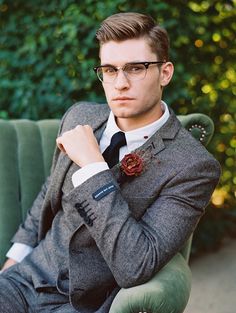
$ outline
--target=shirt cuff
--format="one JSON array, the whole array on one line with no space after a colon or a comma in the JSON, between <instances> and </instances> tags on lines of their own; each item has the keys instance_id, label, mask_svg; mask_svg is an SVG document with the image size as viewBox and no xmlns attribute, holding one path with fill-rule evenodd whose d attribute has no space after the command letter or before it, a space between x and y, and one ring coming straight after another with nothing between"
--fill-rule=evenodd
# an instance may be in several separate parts
<instances>
[{"instance_id":1,"label":"shirt cuff","mask_svg":"<svg viewBox=\"0 0 236 313\"><path fill-rule=\"evenodd\" d=\"M32 252L33 248L27 245L20 243L14 243L12 247L9 250L6 255L7 257L12 259L17 262L21 262L28 254Z\"/></svg>"},{"instance_id":2,"label":"shirt cuff","mask_svg":"<svg viewBox=\"0 0 236 313\"><path fill-rule=\"evenodd\" d=\"M109 169L109 168L106 162L96 162L87 165L76 171L72 176L72 181L73 185L75 188L82 184L84 182L91 177L102 171Z\"/></svg>"}]
</instances>

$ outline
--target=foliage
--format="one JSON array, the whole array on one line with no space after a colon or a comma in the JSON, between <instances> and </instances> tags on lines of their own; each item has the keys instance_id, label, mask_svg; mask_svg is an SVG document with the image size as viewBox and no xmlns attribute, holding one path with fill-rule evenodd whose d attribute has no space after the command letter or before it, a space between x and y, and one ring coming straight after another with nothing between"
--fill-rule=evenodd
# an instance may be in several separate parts
<instances>
[{"instance_id":1,"label":"foliage","mask_svg":"<svg viewBox=\"0 0 236 313\"><path fill-rule=\"evenodd\" d=\"M168 30L171 41L171 57L175 65L175 77L165 92L164 98L174 109L176 113L182 114L194 112L204 112L213 118L216 128L215 135L209 149L222 164L222 178L205 216L199 226L195 236L194 250L215 246L228 232L229 225L235 225L235 200L234 188L236 183L235 172L236 122L236 76L233 59L235 52L234 40L236 29L235 16L236 18L235 1L185 1L181 0L155 1L147 0L134 2L122 0L106 0L102 1L88 0L81 1L61 0L44 1L0 0L0 95L0 118L29 118L34 119L56 117L61 117L63 113L70 105L79 100L105 101L102 89L92 69L98 62L98 47L95 39L95 32L101 21L109 15L118 12L135 11L152 15Z\"/></svg>"}]
</instances>

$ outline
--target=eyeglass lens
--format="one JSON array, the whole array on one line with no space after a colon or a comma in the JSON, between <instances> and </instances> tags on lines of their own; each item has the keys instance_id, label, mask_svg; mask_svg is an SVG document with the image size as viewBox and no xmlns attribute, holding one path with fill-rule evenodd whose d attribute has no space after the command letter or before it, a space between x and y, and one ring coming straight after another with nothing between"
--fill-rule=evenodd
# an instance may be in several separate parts
<instances>
[{"instance_id":1,"label":"eyeglass lens","mask_svg":"<svg viewBox=\"0 0 236 313\"><path fill-rule=\"evenodd\" d=\"M139 80L144 79L146 75L147 69L144 64L126 64L122 69L126 77L131 80ZM97 74L98 76L101 81L106 82L112 82L117 78L119 69L116 68L111 66L104 66L99 68L98 67Z\"/></svg>"}]
</instances>

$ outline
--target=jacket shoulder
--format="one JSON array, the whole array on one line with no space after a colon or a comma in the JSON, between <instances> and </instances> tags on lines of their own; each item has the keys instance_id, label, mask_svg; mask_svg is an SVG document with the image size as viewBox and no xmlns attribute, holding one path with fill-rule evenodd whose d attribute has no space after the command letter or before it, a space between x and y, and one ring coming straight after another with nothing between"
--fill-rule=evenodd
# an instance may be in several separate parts
<instances>
[{"instance_id":1,"label":"jacket shoulder","mask_svg":"<svg viewBox=\"0 0 236 313\"><path fill-rule=\"evenodd\" d=\"M217 173L217 176L220 176L221 171L221 167L219 163L216 159L202 143L193 137L193 135L188 131L185 128L181 127L173 143L172 150L175 154L175 160L178 165L180 169L182 164L183 168L184 167L192 166L194 164L203 163L210 168L213 167Z\"/></svg>"},{"instance_id":2,"label":"jacket shoulder","mask_svg":"<svg viewBox=\"0 0 236 313\"><path fill-rule=\"evenodd\" d=\"M66 131L72 129L78 125L88 125L92 126L95 122L93 121L104 120L109 117L108 116L110 111L108 105L106 104L100 104L93 102L77 102L68 109L64 115L61 122L61 130Z\"/></svg>"}]
</instances>

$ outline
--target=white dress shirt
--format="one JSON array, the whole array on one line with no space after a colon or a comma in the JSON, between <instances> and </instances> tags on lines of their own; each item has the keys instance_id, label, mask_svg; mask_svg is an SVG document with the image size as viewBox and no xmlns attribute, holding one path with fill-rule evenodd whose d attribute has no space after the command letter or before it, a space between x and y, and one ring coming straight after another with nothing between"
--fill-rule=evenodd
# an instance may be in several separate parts
<instances>
[{"instance_id":1,"label":"white dress shirt","mask_svg":"<svg viewBox=\"0 0 236 313\"><path fill-rule=\"evenodd\" d=\"M119 160L121 160L126 154L131 152L142 145L159 129L165 124L168 119L170 115L166 102L162 101L162 105L163 115L156 121L143 127L136 129L131 131L125 132L125 134L127 145L120 148L119 155ZM85 166L77 171L72 175L72 182L74 187L76 188L88 179L94 175L109 168L106 162L96 162ZM112 137L116 132L121 131L118 127L116 123L115 118L111 111L108 120L107 125L103 133L99 144L101 153L109 146ZM27 245L20 243L14 243L8 252L7 257L12 259L20 263L24 258L27 255L34 249Z\"/></svg>"}]
</instances>

